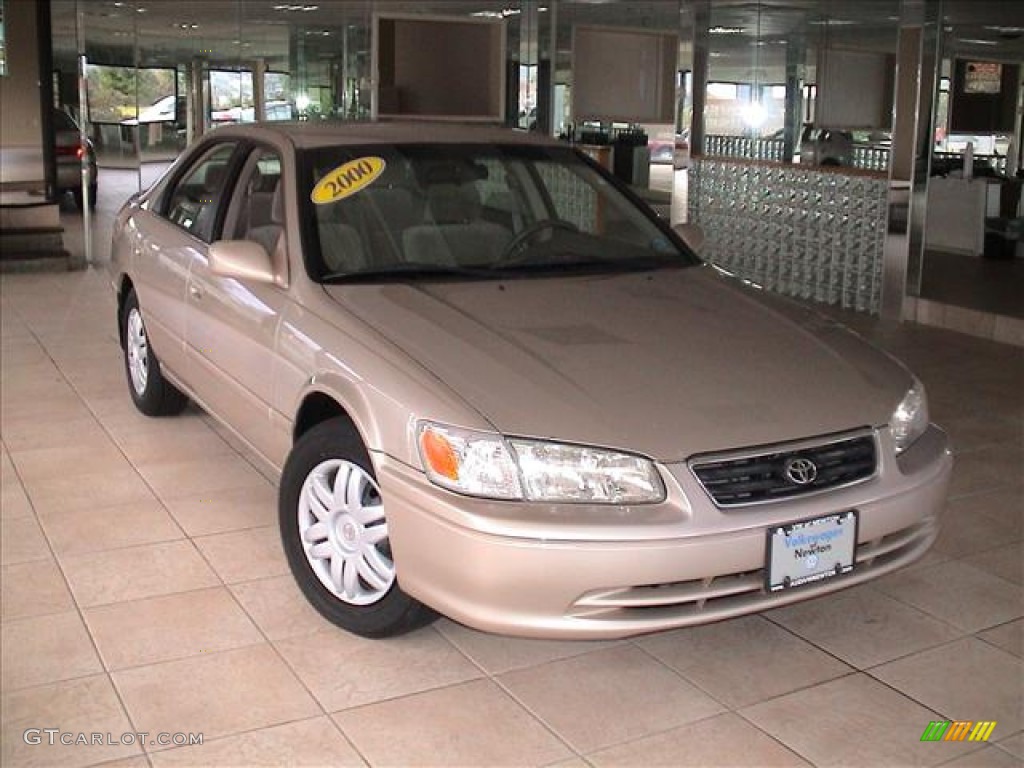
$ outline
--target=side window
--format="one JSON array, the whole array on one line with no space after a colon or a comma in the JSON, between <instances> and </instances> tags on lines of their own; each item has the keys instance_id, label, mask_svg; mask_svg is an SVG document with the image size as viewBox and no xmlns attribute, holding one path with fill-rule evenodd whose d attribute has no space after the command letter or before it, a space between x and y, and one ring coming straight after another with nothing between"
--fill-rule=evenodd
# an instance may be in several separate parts
<instances>
[{"instance_id":1,"label":"side window","mask_svg":"<svg viewBox=\"0 0 1024 768\"><path fill-rule=\"evenodd\" d=\"M248 158L238 181L225 224L224 237L228 239L246 239L261 243L271 256L275 256L284 234L284 208L281 159L275 151L265 148L256 148Z\"/></svg>"},{"instance_id":2,"label":"side window","mask_svg":"<svg viewBox=\"0 0 1024 768\"><path fill-rule=\"evenodd\" d=\"M210 242L217 211L224 195L227 173L230 161L236 147L234 143L217 145L209 151L190 169L182 176L170 191L166 211L169 220L206 242Z\"/></svg>"}]
</instances>

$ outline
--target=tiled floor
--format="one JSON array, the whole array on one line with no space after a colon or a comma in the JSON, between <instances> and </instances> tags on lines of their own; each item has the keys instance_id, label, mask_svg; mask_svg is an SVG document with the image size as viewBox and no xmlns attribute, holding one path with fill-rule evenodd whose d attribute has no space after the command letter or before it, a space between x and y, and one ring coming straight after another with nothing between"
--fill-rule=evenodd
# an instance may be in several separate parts
<instances>
[{"instance_id":1,"label":"tiled floor","mask_svg":"<svg viewBox=\"0 0 1024 768\"><path fill-rule=\"evenodd\" d=\"M862 317L845 318L911 364L929 387L934 418L951 430L959 456L944 532L932 552L912 569L826 599L705 627L612 643L526 641L485 635L445 621L402 638L382 642L358 639L328 625L307 607L290 578L276 538L274 485L193 408L177 419L149 420L136 413L127 394L112 322L113 306L101 272L2 277L2 330L2 727L3 766L366 765L1021 765L1024 755L1024 351L936 329L886 326ZM929 720L997 720L990 744L920 743ZM164 747L121 736L138 732L202 732L203 746ZM54 729L98 744L31 744L33 729Z\"/></svg>"}]
</instances>

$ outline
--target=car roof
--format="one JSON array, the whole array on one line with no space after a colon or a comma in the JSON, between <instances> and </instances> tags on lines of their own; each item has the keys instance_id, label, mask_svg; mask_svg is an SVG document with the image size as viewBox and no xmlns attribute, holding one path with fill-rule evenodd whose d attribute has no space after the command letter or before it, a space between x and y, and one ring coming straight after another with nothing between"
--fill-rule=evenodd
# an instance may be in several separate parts
<instances>
[{"instance_id":1,"label":"car roof","mask_svg":"<svg viewBox=\"0 0 1024 768\"><path fill-rule=\"evenodd\" d=\"M548 136L495 126L433 121L348 122L328 120L315 122L301 121L279 121L225 126L214 129L217 136L238 135L253 138L285 138L299 149L345 145L427 143L487 143L541 145L552 145L557 143Z\"/></svg>"}]
</instances>

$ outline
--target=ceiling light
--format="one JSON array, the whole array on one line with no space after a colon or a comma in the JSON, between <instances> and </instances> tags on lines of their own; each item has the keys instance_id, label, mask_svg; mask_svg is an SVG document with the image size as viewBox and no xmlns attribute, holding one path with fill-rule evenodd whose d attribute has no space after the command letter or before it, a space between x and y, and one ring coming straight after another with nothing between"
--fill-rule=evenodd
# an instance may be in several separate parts
<instances>
[{"instance_id":1,"label":"ceiling light","mask_svg":"<svg viewBox=\"0 0 1024 768\"><path fill-rule=\"evenodd\" d=\"M743 28L737 27L716 26L709 29L709 33L719 35L730 35L741 34L745 31Z\"/></svg>"},{"instance_id":2,"label":"ceiling light","mask_svg":"<svg viewBox=\"0 0 1024 768\"><path fill-rule=\"evenodd\" d=\"M958 42L974 45L991 46L997 46L999 42L988 40L983 39L965 38L958 38Z\"/></svg>"}]
</instances>

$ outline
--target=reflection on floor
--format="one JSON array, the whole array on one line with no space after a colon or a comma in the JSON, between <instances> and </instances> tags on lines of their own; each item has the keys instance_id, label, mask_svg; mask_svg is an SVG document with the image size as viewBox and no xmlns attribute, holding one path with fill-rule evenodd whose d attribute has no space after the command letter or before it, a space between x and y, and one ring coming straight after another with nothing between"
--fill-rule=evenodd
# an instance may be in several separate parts
<instances>
[{"instance_id":1,"label":"reflection on floor","mask_svg":"<svg viewBox=\"0 0 1024 768\"><path fill-rule=\"evenodd\" d=\"M930 250L925 253L921 297L929 300L1011 317L1024 318L1024 259L1020 256L1014 259L1000 260Z\"/></svg>"}]
</instances>

